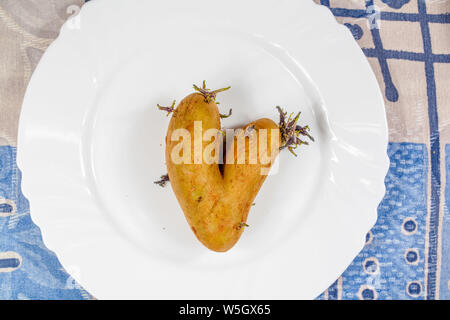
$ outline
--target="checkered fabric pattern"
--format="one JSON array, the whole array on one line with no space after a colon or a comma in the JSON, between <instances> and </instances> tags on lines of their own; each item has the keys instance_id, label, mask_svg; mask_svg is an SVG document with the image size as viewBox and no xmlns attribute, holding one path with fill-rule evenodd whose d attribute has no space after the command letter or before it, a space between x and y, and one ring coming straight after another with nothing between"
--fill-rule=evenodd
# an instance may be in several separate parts
<instances>
[{"instance_id":1,"label":"checkered fabric pattern","mask_svg":"<svg viewBox=\"0 0 450 320\"><path fill-rule=\"evenodd\" d=\"M379 206L377 223L366 237L366 246L349 267L318 299L450 299L450 218L448 209L450 204L450 58L450 0L313 0L320 5L328 7L337 20L349 29L367 57L377 78L385 99L390 141L388 148L391 165L385 181L387 193ZM0 299L91 299L90 295L74 281L70 274L77 270L63 270L56 256L43 245L39 228L32 222L28 201L23 196L20 188L21 174L16 165L16 143L18 115L28 81L42 54L57 35L61 25L68 17L77 13L83 4L84 0L1 0L0 5L0 150Z\"/></svg>"}]
</instances>

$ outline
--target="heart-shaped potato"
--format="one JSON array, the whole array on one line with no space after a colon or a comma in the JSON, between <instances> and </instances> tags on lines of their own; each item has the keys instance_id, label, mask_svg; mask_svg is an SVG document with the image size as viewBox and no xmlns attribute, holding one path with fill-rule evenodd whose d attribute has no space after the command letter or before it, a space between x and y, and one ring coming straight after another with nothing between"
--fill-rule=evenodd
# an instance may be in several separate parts
<instances>
[{"instance_id":1,"label":"heart-shaped potato","mask_svg":"<svg viewBox=\"0 0 450 320\"><path fill-rule=\"evenodd\" d=\"M193 93L182 100L173 112L166 136L166 164L171 185L180 205L191 228L195 235L205 246L214 251L223 252L233 247L240 237L244 229L249 211L258 192L266 177L272 163L278 154L280 143L280 138L278 125L270 119L261 119L246 125L232 139L233 143L228 148L225 155L225 163L222 167L217 161L208 161L208 155L217 160L222 146L219 138L221 126L219 110L214 100L201 93ZM201 142L196 141L203 154L199 158L195 139L210 129L215 129L219 134L207 141L200 137ZM250 157L251 142L256 144L256 160ZM266 141L261 140L259 133L261 129L266 129ZM265 163L260 163L260 151L267 155ZM276 131L276 138L272 138L272 133ZM238 139L245 142L239 145Z\"/></svg>"},{"instance_id":2,"label":"heart-shaped potato","mask_svg":"<svg viewBox=\"0 0 450 320\"><path fill-rule=\"evenodd\" d=\"M166 137L166 163L168 174L155 183L162 186L169 180L180 205L193 232L204 245L213 251L224 252L232 248L239 239L244 229L251 206L280 150L286 148L295 155L294 149L300 145L309 143L300 139L300 136L305 136L314 141L313 137L308 133L310 127L297 125L300 113L287 115L281 108L277 107L280 116L279 125L269 119L265 118L254 121L237 130L227 130L226 135L221 129L221 118L226 116L221 115L215 102L216 94L229 88L210 91L203 81L203 89L193 85L196 92L185 97L175 109L175 102L169 107L158 106L158 108L172 114ZM223 143L223 136L226 136L226 144Z\"/></svg>"}]
</instances>

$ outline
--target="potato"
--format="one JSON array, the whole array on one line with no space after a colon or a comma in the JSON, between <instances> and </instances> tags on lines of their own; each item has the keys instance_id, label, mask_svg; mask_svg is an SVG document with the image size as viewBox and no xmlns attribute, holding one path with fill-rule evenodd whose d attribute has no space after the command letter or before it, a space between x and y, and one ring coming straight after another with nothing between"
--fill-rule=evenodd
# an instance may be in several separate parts
<instances>
[{"instance_id":1,"label":"potato","mask_svg":"<svg viewBox=\"0 0 450 320\"><path fill-rule=\"evenodd\" d=\"M201 243L213 251L224 252L232 248L239 239L245 228L248 215L254 200L266 177L267 172L279 151L280 141L278 124L269 119L260 119L244 126L242 131L233 140L232 146L228 146L225 155L226 163L221 167L216 163L194 163L195 158L194 141L195 121L201 121L201 128L204 134L207 129L220 129L220 114L214 99L200 92L191 94L183 99L173 112L168 129L166 139L166 163L171 186L192 230ZM172 141L172 135L180 130L176 129L186 129L190 134L190 156L187 148L180 148L180 141ZM203 141L198 145L204 153L210 153L217 158L221 146L218 138L213 141ZM256 164L251 163L249 148L251 139L258 146L256 154ZM259 141L259 133L261 129L268 129L266 143ZM269 163L260 164L260 151L267 151ZM180 163L176 156L184 157L184 160L190 160L190 164ZM244 154L243 158L238 158L238 154ZM234 155L230 156L231 151Z\"/></svg>"}]
</instances>

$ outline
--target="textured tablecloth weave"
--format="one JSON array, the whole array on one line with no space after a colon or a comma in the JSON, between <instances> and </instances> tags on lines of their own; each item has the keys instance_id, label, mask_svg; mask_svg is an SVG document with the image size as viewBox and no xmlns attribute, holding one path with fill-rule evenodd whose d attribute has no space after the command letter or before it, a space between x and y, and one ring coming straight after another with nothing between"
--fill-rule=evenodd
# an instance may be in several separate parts
<instances>
[{"instance_id":1,"label":"textured tablecloth weave","mask_svg":"<svg viewBox=\"0 0 450 320\"><path fill-rule=\"evenodd\" d=\"M349 267L318 299L450 299L450 217L448 209L450 204L450 70L450 0L313 0L330 9L338 21L347 26L367 57L376 75L385 99L390 141L388 151L391 163L385 182L386 194L378 209L378 221L366 237L366 246ZM17 126L21 105L28 81L42 54L57 35L60 27L68 17L78 13L84 0L1 0L0 6L0 299L91 299L90 295L78 285L69 274L77 270L63 270L56 256L43 245L39 227L33 224L28 202L22 194L20 188L21 174L16 165Z\"/></svg>"}]
</instances>

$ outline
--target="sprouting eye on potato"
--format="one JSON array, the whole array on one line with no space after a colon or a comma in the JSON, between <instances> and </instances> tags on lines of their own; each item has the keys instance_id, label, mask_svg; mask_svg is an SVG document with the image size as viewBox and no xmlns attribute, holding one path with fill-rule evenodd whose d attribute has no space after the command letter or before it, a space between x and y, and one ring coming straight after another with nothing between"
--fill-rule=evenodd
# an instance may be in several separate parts
<instances>
[{"instance_id":1,"label":"sprouting eye on potato","mask_svg":"<svg viewBox=\"0 0 450 320\"><path fill-rule=\"evenodd\" d=\"M195 92L187 96L175 107L175 100L170 107L157 106L161 110L166 111L172 115L167 131L165 155L168 174L155 183L164 186L169 181L191 229L200 242L213 251L226 252L236 244L247 225L246 221L253 202L280 150L287 148L293 153L297 146L308 143L299 138L304 135L314 141L308 132L310 128L297 125L300 113L288 116L279 106L280 120L278 124L267 118L258 119L237 130L222 130L221 119L229 116L220 115L216 99L218 93L230 89L230 87L212 91L206 88L205 81L202 88L194 86Z\"/></svg>"}]
</instances>

